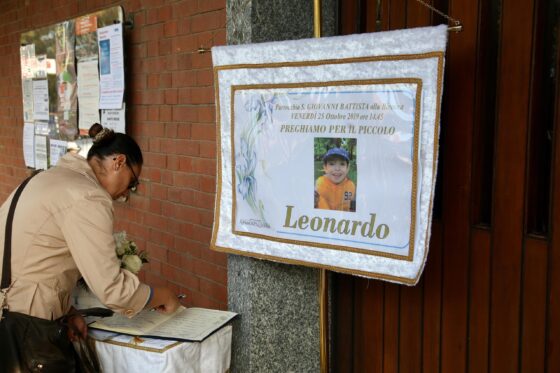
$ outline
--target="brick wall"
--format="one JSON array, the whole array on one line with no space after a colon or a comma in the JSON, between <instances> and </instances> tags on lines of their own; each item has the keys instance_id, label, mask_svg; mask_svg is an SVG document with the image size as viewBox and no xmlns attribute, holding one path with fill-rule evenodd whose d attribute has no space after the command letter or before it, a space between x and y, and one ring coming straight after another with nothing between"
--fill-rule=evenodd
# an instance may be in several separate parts
<instances>
[{"instance_id":1,"label":"brick wall","mask_svg":"<svg viewBox=\"0 0 560 373\"><path fill-rule=\"evenodd\" d=\"M210 53L197 54L198 46L225 45L225 0L185 0L179 1L147 0L112 1L104 0L3 0L0 9L0 140L0 203L27 174L23 159L22 144L23 121L19 55L20 33L116 5L124 6L125 16L133 16L135 27L126 31L127 75L126 90L128 132L140 143L145 159L139 191L127 204L116 203L117 229L125 229L136 241L140 248L148 250L151 260L141 275L148 284L165 285L188 294L185 304L226 309L227 305L227 256L209 249L212 224L216 179L215 107Z\"/></svg>"}]
</instances>

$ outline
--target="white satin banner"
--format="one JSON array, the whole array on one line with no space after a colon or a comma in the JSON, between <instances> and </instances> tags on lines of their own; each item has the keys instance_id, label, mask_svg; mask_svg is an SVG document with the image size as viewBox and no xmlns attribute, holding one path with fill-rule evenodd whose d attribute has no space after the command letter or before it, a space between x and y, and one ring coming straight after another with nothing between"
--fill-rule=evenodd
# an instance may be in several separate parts
<instances>
[{"instance_id":1,"label":"white satin banner","mask_svg":"<svg viewBox=\"0 0 560 373\"><path fill-rule=\"evenodd\" d=\"M283 262L317 267L412 285L417 283L427 258L437 158L438 132L447 26L439 26L369 34L213 48L218 127L218 180L214 225L211 246L215 250Z\"/></svg>"}]
</instances>

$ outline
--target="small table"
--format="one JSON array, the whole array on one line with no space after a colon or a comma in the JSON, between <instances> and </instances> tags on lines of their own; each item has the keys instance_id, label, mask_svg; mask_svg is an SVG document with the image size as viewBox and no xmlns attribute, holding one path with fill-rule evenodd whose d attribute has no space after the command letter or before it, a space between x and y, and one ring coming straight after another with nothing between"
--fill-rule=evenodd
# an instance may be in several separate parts
<instances>
[{"instance_id":1,"label":"small table","mask_svg":"<svg viewBox=\"0 0 560 373\"><path fill-rule=\"evenodd\" d=\"M92 335L96 340L95 344L103 372L138 372L161 373L165 372L172 373L180 372L191 373L223 373L229 371L231 356L231 349L232 329L231 325L226 325L201 342L184 342L145 338L134 344L133 337L120 334L114 334L107 340L98 340L99 336L98 331L92 331Z\"/></svg>"}]
</instances>

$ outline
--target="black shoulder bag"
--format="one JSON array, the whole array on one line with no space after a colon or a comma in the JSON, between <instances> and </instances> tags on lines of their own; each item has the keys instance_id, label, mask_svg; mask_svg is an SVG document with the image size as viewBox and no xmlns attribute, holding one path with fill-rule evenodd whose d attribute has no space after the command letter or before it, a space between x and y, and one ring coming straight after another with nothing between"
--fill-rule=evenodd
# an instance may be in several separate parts
<instances>
[{"instance_id":1,"label":"black shoulder bag","mask_svg":"<svg viewBox=\"0 0 560 373\"><path fill-rule=\"evenodd\" d=\"M11 247L13 218L18 199L23 189L34 175L32 175L19 186L12 199L6 223L3 262L2 280L0 286L2 305L2 313L0 323L0 370L7 373L18 372L76 372L76 362L74 348L67 334L67 327L57 320L51 321L15 312L10 312L6 304L5 297L11 286Z\"/></svg>"}]
</instances>

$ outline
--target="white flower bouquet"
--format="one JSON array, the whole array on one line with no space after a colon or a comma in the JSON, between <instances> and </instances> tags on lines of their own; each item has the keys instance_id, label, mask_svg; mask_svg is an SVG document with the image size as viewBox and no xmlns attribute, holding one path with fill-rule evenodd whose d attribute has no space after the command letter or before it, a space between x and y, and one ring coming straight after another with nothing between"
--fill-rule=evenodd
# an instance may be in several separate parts
<instances>
[{"instance_id":1,"label":"white flower bouquet","mask_svg":"<svg viewBox=\"0 0 560 373\"><path fill-rule=\"evenodd\" d=\"M133 241L128 239L125 230L120 232L114 233L114 235L116 246L116 256L120 259L121 263L121 268L126 269L135 274L138 274L141 269L143 264L149 262L147 254L145 251L138 251L137 244Z\"/></svg>"}]
</instances>

